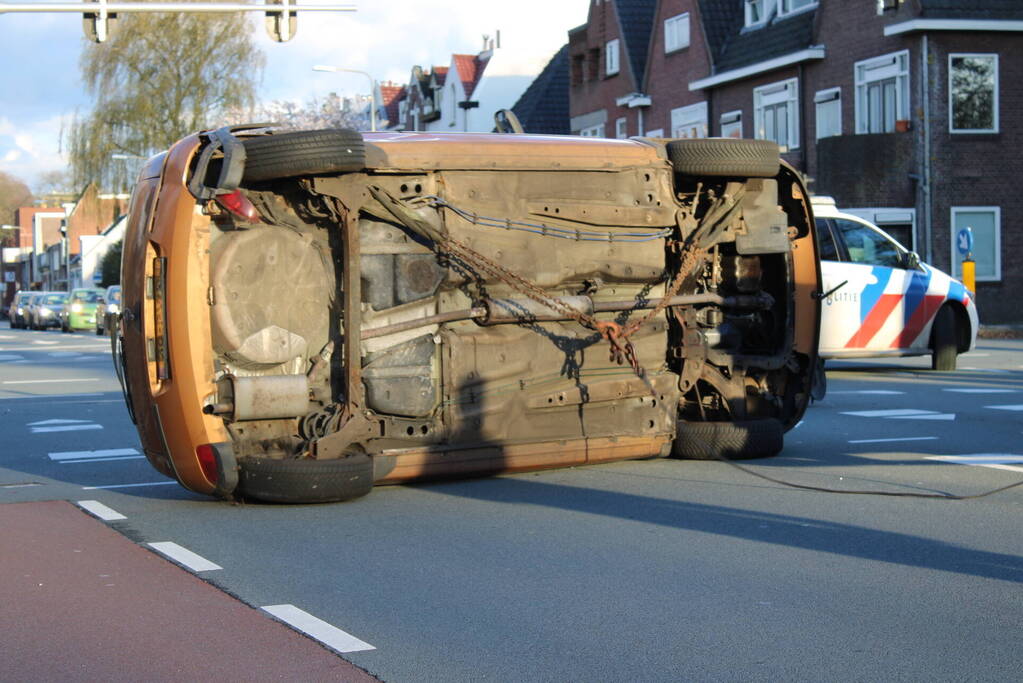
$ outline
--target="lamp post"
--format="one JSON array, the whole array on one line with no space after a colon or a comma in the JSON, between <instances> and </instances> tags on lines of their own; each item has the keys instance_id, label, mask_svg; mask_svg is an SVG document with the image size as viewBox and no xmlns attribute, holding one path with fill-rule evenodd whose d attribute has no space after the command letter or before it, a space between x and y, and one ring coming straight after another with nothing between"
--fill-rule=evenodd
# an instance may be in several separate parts
<instances>
[{"instance_id":1,"label":"lamp post","mask_svg":"<svg viewBox=\"0 0 1023 683\"><path fill-rule=\"evenodd\" d=\"M376 105L375 101L376 81L369 73L359 70L343 68L326 65L316 65L312 67L314 71L350 73L360 74L368 78L370 83L370 130L376 132Z\"/></svg>"}]
</instances>

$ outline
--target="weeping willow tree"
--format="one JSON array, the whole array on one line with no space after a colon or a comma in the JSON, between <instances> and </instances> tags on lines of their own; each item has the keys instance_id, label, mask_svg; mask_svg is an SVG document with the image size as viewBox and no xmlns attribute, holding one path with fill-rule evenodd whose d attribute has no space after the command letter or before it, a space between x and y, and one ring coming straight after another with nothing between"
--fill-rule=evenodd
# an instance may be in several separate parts
<instances>
[{"instance_id":1,"label":"weeping willow tree","mask_svg":"<svg viewBox=\"0 0 1023 683\"><path fill-rule=\"evenodd\" d=\"M74 184L79 187L95 180L108 191L128 188L142 160L194 131L220 125L227 112L252 107L265 58L252 39L253 24L241 14L122 14L112 36L102 44L86 43L79 62L84 85L94 101L91 113L73 120L69 137L69 153Z\"/></svg>"}]
</instances>

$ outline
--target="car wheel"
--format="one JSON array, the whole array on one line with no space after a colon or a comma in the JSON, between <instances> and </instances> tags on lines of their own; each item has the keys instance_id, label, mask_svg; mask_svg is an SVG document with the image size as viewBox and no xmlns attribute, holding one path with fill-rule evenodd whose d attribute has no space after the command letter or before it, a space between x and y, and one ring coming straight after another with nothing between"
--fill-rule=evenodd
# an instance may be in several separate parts
<instances>
[{"instance_id":1,"label":"car wheel","mask_svg":"<svg viewBox=\"0 0 1023 683\"><path fill-rule=\"evenodd\" d=\"M703 176L772 177L778 174L780 166L779 150L777 144L768 140L756 140L720 138L718 139L695 139L675 140L665 144L668 158L676 172L688 175Z\"/></svg>"},{"instance_id":2,"label":"car wheel","mask_svg":"<svg viewBox=\"0 0 1023 683\"><path fill-rule=\"evenodd\" d=\"M248 457L239 459L239 481L234 493L244 498L277 503L310 503L339 502L367 495L373 487L373 469L371 457L363 452L353 452L346 457L330 460L291 459L281 460L268 458Z\"/></svg>"},{"instance_id":3,"label":"car wheel","mask_svg":"<svg viewBox=\"0 0 1023 683\"><path fill-rule=\"evenodd\" d=\"M365 169L365 148L361 133L346 129L329 129L327 130L296 131L243 139L246 156L246 160L243 183L252 183L302 175L358 171Z\"/></svg>"},{"instance_id":4,"label":"car wheel","mask_svg":"<svg viewBox=\"0 0 1023 683\"><path fill-rule=\"evenodd\" d=\"M783 449L784 431L781 421L771 418L731 422L693 422L679 421L677 427L677 435L672 448L672 457L684 459L703 460L725 459L730 460L741 460L770 457L778 454Z\"/></svg>"},{"instance_id":5,"label":"car wheel","mask_svg":"<svg viewBox=\"0 0 1023 683\"><path fill-rule=\"evenodd\" d=\"M939 309L934 322L932 333L932 369L939 371L952 371L956 369L958 351L955 313L950 306L946 305Z\"/></svg>"}]
</instances>

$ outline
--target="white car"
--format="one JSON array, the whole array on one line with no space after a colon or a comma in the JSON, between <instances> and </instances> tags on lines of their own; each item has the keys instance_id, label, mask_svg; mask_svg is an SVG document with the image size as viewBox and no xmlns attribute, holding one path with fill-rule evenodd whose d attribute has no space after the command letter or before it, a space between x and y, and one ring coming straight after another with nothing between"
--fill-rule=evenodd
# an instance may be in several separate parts
<instances>
[{"instance_id":1,"label":"white car","mask_svg":"<svg viewBox=\"0 0 1023 683\"><path fill-rule=\"evenodd\" d=\"M823 291L820 344L820 356L826 359L898 356L932 355L932 370L954 371L958 354L974 349L979 323L974 296L960 281L920 261L917 254L906 249L886 233L863 219L839 211L830 197L813 197L812 205L819 236Z\"/></svg>"}]
</instances>

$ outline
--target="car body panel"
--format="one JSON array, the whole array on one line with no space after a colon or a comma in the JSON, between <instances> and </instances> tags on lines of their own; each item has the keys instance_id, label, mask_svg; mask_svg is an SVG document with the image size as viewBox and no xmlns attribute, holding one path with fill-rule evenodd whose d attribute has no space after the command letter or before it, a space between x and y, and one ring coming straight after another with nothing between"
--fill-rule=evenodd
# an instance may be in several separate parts
<instances>
[{"instance_id":1,"label":"car body panel","mask_svg":"<svg viewBox=\"0 0 1023 683\"><path fill-rule=\"evenodd\" d=\"M97 306L105 290L94 288L75 288L68 295L61 312L61 324L65 330L69 331L87 329L94 329L96 322L96 314Z\"/></svg>"},{"instance_id":2,"label":"car body panel","mask_svg":"<svg viewBox=\"0 0 1023 683\"><path fill-rule=\"evenodd\" d=\"M61 314L68 295L64 292L41 292L33 296L30 306L29 326L35 329L46 329L50 327L59 327L61 323Z\"/></svg>"}]
</instances>

